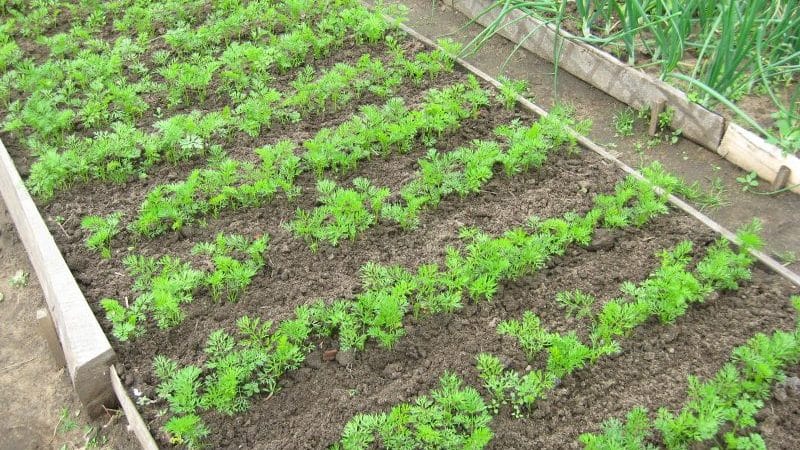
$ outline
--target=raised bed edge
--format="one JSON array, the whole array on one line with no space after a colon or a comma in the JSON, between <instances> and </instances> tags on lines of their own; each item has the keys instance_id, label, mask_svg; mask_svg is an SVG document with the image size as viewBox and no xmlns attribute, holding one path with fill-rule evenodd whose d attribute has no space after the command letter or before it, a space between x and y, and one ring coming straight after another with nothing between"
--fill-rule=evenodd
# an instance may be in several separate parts
<instances>
[{"instance_id":1,"label":"raised bed edge","mask_svg":"<svg viewBox=\"0 0 800 450\"><path fill-rule=\"evenodd\" d=\"M130 428L133 432L143 450L158 450L159 448L151 434L147 425L141 416L136 406L129 396L127 391L120 379L115 367L112 365L110 368L110 380L114 391L125 414Z\"/></svg>"},{"instance_id":2,"label":"raised bed edge","mask_svg":"<svg viewBox=\"0 0 800 450\"><path fill-rule=\"evenodd\" d=\"M684 136L723 157L744 170L757 172L760 177L772 183L783 166L790 170L786 185L791 186L800 185L800 161L795 155L783 155L779 149L762 138L725 119L720 115L690 101L684 92L640 70L627 65L607 53L580 41L569 39L573 35L561 29L559 42L561 46L560 67L582 80L602 90L620 101L637 109L654 105L663 100L676 111L672 127L682 130ZM500 34L546 60L552 62L556 37L555 27L530 17L526 18L520 11L512 11L510 21L514 22L502 28ZM478 23L484 26L496 19L500 11L494 10L482 16L477 17L492 4L494 0L453 0L453 7ZM790 189L800 195L800 186Z\"/></svg>"},{"instance_id":3,"label":"raised bed edge","mask_svg":"<svg viewBox=\"0 0 800 450\"><path fill-rule=\"evenodd\" d=\"M63 350L67 370L80 401L90 416L94 417L103 412L102 406L113 403L114 396L109 377L109 367L115 359L116 355L69 269L42 217L25 186L4 144L0 141L0 191L43 290L47 305Z\"/></svg>"},{"instance_id":4,"label":"raised bed edge","mask_svg":"<svg viewBox=\"0 0 800 450\"><path fill-rule=\"evenodd\" d=\"M25 247L43 290L63 349L68 371L80 400L91 416L95 416L104 410L102 406L114 403L115 398L122 407L131 428L141 447L146 450L155 450L159 448L121 381L113 364L116 356L64 260L3 143L0 138L0 191ZM732 241L737 241L734 234L680 199L671 195L669 200L674 206L699 220L705 225ZM643 179L641 174L586 137L570 129L571 133L580 144L612 162L627 173ZM800 276L762 252L750 251L760 262L800 288ZM459 57L456 62L475 75L496 87L502 86L500 82ZM548 111L519 95L518 103L539 117L546 116ZM399 24L402 30L429 46L439 48L436 43L404 24Z\"/></svg>"}]
</instances>

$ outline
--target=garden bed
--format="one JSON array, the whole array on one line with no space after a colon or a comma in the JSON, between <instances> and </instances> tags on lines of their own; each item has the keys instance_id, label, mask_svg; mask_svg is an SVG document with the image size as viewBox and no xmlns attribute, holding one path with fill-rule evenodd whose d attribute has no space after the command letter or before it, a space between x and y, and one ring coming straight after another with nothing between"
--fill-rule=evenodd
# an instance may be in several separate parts
<instances>
[{"instance_id":1,"label":"garden bed","mask_svg":"<svg viewBox=\"0 0 800 450\"><path fill-rule=\"evenodd\" d=\"M408 60L431 61L430 71L413 84L409 78L391 88L391 97L401 97L407 109L358 129L361 105L384 105L387 96L367 90L339 104L327 97L321 110L301 110L299 119L260 124L262 130L237 129L244 117L229 122L230 134L185 133L163 152L195 152L186 157L140 165L144 156L117 156L114 162L136 166L121 182L80 181L114 169L103 160L92 170L54 186L54 196L38 205L73 274L117 352L119 374L160 444L204 442L213 448L321 448L337 442L350 418L360 413L384 411L435 390L446 371L455 374L491 402L475 364L478 353L496 354L507 369L525 373L550 366L544 354L528 358L514 339L497 333L496 326L533 310L549 333L565 335L572 329L583 343L599 335L591 320L568 317L555 300L557 293L578 290L597 298L590 314L599 314L619 296L623 281L645 286L665 262L656 255L688 239L693 249L684 265L703 282L704 290L679 305L670 321L644 317L618 340L619 351L603 350L560 376L535 404L525 402L520 419L503 405L490 423L494 448L577 446L578 434L597 431L604 419L623 416L633 406L681 408L686 399L686 374L713 375L733 350L758 332L795 329L795 312L789 299L798 287L752 263L745 246L722 255L744 268L734 276L741 286L720 288L717 278L700 268L704 257L728 246L686 214L665 207L666 198L653 193L648 182L621 181L626 174L608 160L575 146L564 126L577 124L565 114L539 119L460 67L446 68L452 61L387 24L377 39L353 39L362 31L352 31L335 52L308 55L275 77L269 88L290 93L305 65L317 67L317 76L339 63L355 67L364 53L390 67L394 59L383 37L390 34ZM237 379L230 402L213 403L209 394L220 379L218 356L245 357L231 349L210 353L206 342L217 329L233 334L243 316L311 328L297 341L280 327L270 329L271 350L257 357L274 358L283 342L296 352L291 363L283 363L266 381L247 371ZM369 150L356 160L333 159L316 174L310 141L322 144L379 128L401 116L418 128L406 138L387 135L347 143L345 157ZM337 192L319 184L320 173L343 188L358 187L341 195L369 194L340 216L361 222L342 236L331 234L337 216L329 211L314 228L300 220L324 208ZM15 133L2 135L21 172L30 180L43 158ZM254 271L243 287L215 289L210 277L232 258ZM192 364L201 367L193 395L208 403L187 405L184 393L160 386ZM178 310L159 311L155 285L162 276L190 286L169 292L192 300L178 302ZM167 107L167 114L216 111L231 98L221 93ZM108 218L115 213L123 224L90 250L84 241L92 235L84 217ZM264 172L285 183L257 200L245 196L243 188ZM172 419L200 417L210 433L201 439L191 427L179 434ZM285 169L296 154L303 170L290 177L262 165L268 160ZM786 442L792 422L762 432L768 441ZM163 256L181 258L183 280L169 278ZM678 185L654 166L650 180L670 192ZM148 276L131 269L130 255L153 259ZM432 169L444 154L457 158L441 180ZM174 208L146 222L142 218L148 206L157 202ZM334 321L336 298L360 325ZM190 201L181 203L176 189L188 187L194 176L201 180ZM145 113L136 122L142 131L158 133L157 118ZM424 294L418 269L434 271L433 294ZM372 293L383 301L375 310L400 317L372 317L366 304ZM215 186L226 167L242 177L218 190ZM172 359L166 376L153 368L157 354ZM108 298L116 298L125 318L112 320ZM228 158L205 154L214 143L224 146ZM245 249L240 240L220 241L219 235L242 235L249 246ZM364 22L383 20L353 6ZM79 138L90 134L78 119L73 131ZM278 141L294 141L295 148L281 154ZM389 191L361 189L360 178ZM167 99L159 90L148 99L156 106ZM405 268L385 273L368 263ZM152 295L140 313L132 310L145 295ZM252 242L268 236L268 245L253 250ZM425 201L421 200L418 180L427 180ZM413 201L423 202L415 217L407 206ZM312 320L302 320L303 307L313 307ZM353 324L364 340L344 333ZM197 19L210 13L199 7ZM210 89L223 89L215 78ZM504 135L492 130L507 125ZM224 194L229 203L215 203Z\"/></svg>"}]
</instances>

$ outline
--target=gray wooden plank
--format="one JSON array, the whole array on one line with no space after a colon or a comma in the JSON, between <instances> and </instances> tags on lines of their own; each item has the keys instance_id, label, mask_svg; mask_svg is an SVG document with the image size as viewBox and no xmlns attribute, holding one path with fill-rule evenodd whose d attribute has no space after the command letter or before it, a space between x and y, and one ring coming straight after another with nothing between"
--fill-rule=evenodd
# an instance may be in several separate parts
<instances>
[{"instance_id":1,"label":"gray wooden plank","mask_svg":"<svg viewBox=\"0 0 800 450\"><path fill-rule=\"evenodd\" d=\"M110 378L113 389L126 416L129 425L143 450L158 450L158 447L147 426L127 392L120 379L115 367L111 365L110 370Z\"/></svg>"}]
</instances>

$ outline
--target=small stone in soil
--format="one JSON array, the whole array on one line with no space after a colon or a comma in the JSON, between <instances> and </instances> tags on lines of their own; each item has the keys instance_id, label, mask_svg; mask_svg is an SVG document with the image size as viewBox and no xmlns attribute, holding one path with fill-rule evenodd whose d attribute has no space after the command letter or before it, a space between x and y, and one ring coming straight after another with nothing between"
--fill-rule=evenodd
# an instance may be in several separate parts
<instances>
[{"instance_id":1,"label":"small stone in soil","mask_svg":"<svg viewBox=\"0 0 800 450\"><path fill-rule=\"evenodd\" d=\"M602 228L595 231L593 239L591 243L586 249L590 251L610 250L615 244L616 239L613 232Z\"/></svg>"},{"instance_id":2,"label":"small stone in soil","mask_svg":"<svg viewBox=\"0 0 800 450\"><path fill-rule=\"evenodd\" d=\"M331 349L324 351L322 357L323 361L332 361L336 358L338 351L337 349Z\"/></svg>"},{"instance_id":3,"label":"small stone in soil","mask_svg":"<svg viewBox=\"0 0 800 450\"><path fill-rule=\"evenodd\" d=\"M782 403L788 400L788 396L784 387L780 386L778 386L774 391L773 396L776 400Z\"/></svg>"},{"instance_id":4,"label":"small stone in soil","mask_svg":"<svg viewBox=\"0 0 800 450\"><path fill-rule=\"evenodd\" d=\"M346 351L337 351L335 358L338 363L343 366L350 366L354 362L355 358L355 352L351 350Z\"/></svg>"}]
</instances>

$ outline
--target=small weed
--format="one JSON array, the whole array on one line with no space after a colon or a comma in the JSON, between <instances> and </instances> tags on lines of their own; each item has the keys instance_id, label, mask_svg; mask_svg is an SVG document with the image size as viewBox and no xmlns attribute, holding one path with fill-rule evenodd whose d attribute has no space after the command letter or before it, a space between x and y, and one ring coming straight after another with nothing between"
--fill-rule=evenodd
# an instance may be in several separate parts
<instances>
[{"instance_id":1,"label":"small weed","mask_svg":"<svg viewBox=\"0 0 800 450\"><path fill-rule=\"evenodd\" d=\"M798 257L796 253L790 250L785 251L776 253L776 255L783 265L786 266L793 264L798 261Z\"/></svg>"},{"instance_id":2,"label":"small weed","mask_svg":"<svg viewBox=\"0 0 800 450\"><path fill-rule=\"evenodd\" d=\"M68 407L63 407L60 411L59 415L59 419L57 429L59 433L67 433L74 430L78 428L78 423L73 417Z\"/></svg>"},{"instance_id":3,"label":"small weed","mask_svg":"<svg viewBox=\"0 0 800 450\"><path fill-rule=\"evenodd\" d=\"M85 448L88 449L97 448L101 448L108 444L108 439L106 436L98 434L90 438L87 442Z\"/></svg>"},{"instance_id":4,"label":"small weed","mask_svg":"<svg viewBox=\"0 0 800 450\"><path fill-rule=\"evenodd\" d=\"M674 118L675 111L672 107L668 107L658 115L658 121L659 129L664 130L668 129L671 125Z\"/></svg>"},{"instance_id":5,"label":"small weed","mask_svg":"<svg viewBox=\"0 0 800 450\"><path fill-rule=\"evenodd\" d=\"M759 186L758 175L755 171L752 171L740 177L737 177L736 180L742 187L742 192L747 192Z\"/></svg>"},{"instance_id":6,"label":"small weed","mask_svg":"<svg viewBox=\"0 0 800 450\"><path fill-rule=\"evenodd\" d=\"M88 230L90 233L85 242L87 247L92 250L100 250L102 258L107 259L111 257L111 250L110 245L111 239L119 233L120 229L119 227L122 215L119 211L105 217L95 216L85 216L81 222L81 226L84 230Z\"/></svg>"},{"instance_id":7,"label":"small weed","mask_svg":"<svg viewBox=\"0 0 800 450\"><path fill-rule=\"evenodd\" d=\"M624 423L617 419L610 419L602 424L603 434L594 434L588 433L582 434L579 438L580 442L584 444L586 450L617 449L634 449L653 450L657 447L645 443L652 433L652 427L645 408L637 407L630 411L627 415Z\"/></svg>"},{"instance_id":8,"label":"small weed","mask_svg":"<svg viewBox=\"0 0 800 450\"><path fill-rule=\"evenodd\" d=\"M352 450L370 448L378 441L388 448L457 448L480 449L485 447L494 435L488 425L492 418L479 393L473 387L464 387L461 379L454 375L445 373L441 379L439 388L426 395L419 396L415 401L394 406L389 413L359 414L355 416L345 425L340 442L330 448L337 450Z\"/></svg>"},{"instance_id":9,"label":"small weed","mask_svg":"<svg viewBox=\"0 0 800 450\"><path fill-rule=\"evenodd\" d=\"M701 209L711 208L713 209L727 204L725 197L726 190L722 181L719 177L712 180L709 192L704 191L697 180L690 184L681 178L667 173L663 167L658 161L651 164L651 165L641 168L643 174L648 178L652 179L656 178L661 180L661 185L668 185L671 191L699 205Z\"/></svg>"},{"instance_id":10,"label":"small weed","mask_svg":"<svg viewBox=\"0 0 800 450\"><path fill-rule=\"evenodd\" d=\"M511 319L500 323L497 328L498 334L511 336L516 338L526 355L529 361L532 361L539 352L543 349L550 346L553 335L543 328L539 317L534 314L530 311L525 311L521 320L517 320Z\"/></svg>"},{"instance_id":11,"label":"small weed","mask_svg":"<svg viewBox=\"0 0 800 450\"><path fill-rule=\"evenodd\" d=\"M635 120L634 111L630 108L625 108L614 115L613 119L613 123L618 136L629 136L633 135L633 128Z\"/></svg>"},{"instance_id":12,"label":"small weed","mask_svg":"<svg viewBox=\"0 0 800 450\"><path fill-rule=\"evenodd\" d=\"M523 80L513 80L504 76L499 78L501 85L499 88L499 94L501 101L505 108L510 110L516 107L517 97L523 95L527 89L528 85L527 81Z\"/></svg>"},{"instance_id":13,"label":"small weed","mask_svg":"<svg viewBox=\"0 0 800 450\"><path fill-rule=\"evenodd\" d=\"M776 143L787 153L797 152L800 148L800 119L796 113L794 114L787 110L781 110L773 114L775 121L775 126L778 130L779 137Z\"/></svg>"},{"instance_id":14,"label":"small weed","mask_svg":"<svg viewBox=\"0 0 800 450\"><path fill-rule=\"evenodd\" d=\"M701 202L701 206L714 208L731 204L726 198L727 194L727 189L721 177L715 177L710 184L710 192L707 194L709 202Z\"/></svg>"},{"instance_id":15,"label":"small weed","mask_svg":"<svg viewBox=\"0 0 800 450\"><path fill-rule=\"evenodd\" d=\"M669 139L670 144L675 145L678 141L679 139L682 134L682 130L680 129L676 129L671 132L668 136L668 141Z\"/></svg>"},{"instance_id":16,"label":"small weed","mask_svg":"<svg viewBox=\"0 0 800 450\"><path fill-rule=\"evenodd\" d=\"M18 288L22 288L27 286L29 281L29 274L21 270L17 270L14 275L10 278L8 282L11 287Z\"/></svg>"},{"instance_id":17,"label":"small weed","mask_svg":"<svg viewBox=\"0 0 800 450\"><path fill-rule=\"evenodd\" d=\"M320 180L317 184L319 199L322 205L309 212L298 208L295 219L286 227L297 235L306 239L312 249L316 251L319 241L325 241L336 247L343 239L354 240L359 233L367 229L380 218L385 200L390 194L389 189L376 187L366 178L356 178L353 182L355 189L347 189L337 186L335 182L326 179Z\"/></svg>"},{"instance_id":18,"label":"small weed","mask_svg":"<svg viewBox=\"0 0 800 450\"><path fill-rule=\"evenodd\" d=\"M488 408L496 414L502 405L509 405L513 408L512 417L521 418L525 416L526 412L532 409L537 400L541 399L550 390L554 387L557 381L549 371L536 370L530 371L522 375L513 370L505 369L500 360L496 356L486 353L482 353L477 356L476 366L484 387L491 395L491 403Z\"/></svg>"}]
</instances>

